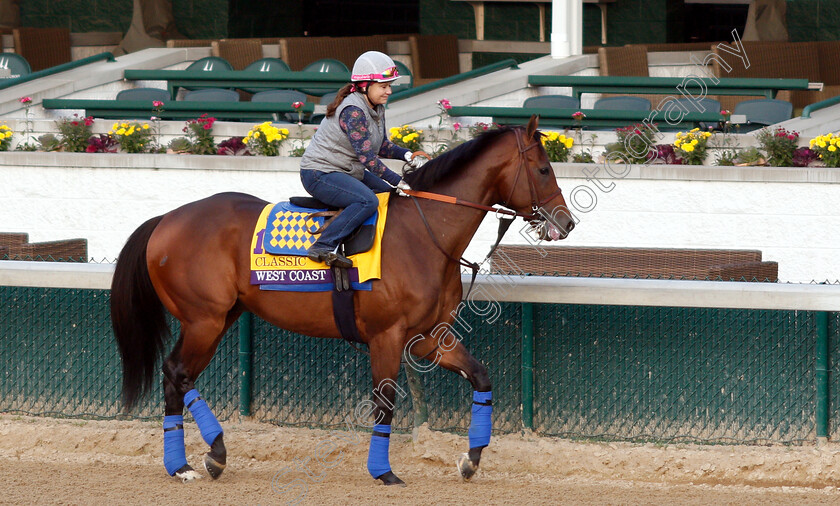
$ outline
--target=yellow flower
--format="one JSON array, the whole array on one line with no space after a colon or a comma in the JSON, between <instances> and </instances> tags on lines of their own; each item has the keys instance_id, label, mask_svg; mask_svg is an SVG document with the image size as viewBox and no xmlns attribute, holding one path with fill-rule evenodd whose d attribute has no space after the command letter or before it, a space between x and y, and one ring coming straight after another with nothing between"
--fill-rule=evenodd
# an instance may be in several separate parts
<instances>
[{"instance_id":1,"label":"yellow flower","mask_svg":"<svg viewBox=\"0 0 840 506\"><path fill-rule=\"evenodd\" d=\"M117 130L119 128L119 124L118 123L114 123L111 129L113 131Z\"/></svg>"},{"instance_id":2,"label":"yellow flower","mask_svg":"<svg viewBox=\"0 0 840 506\"><path fill-rule=\"evenodd\" d=\"M572 148L574 142L572 138L567 137L565 141L565 145L568 149Z\"/></svg>"},{"instance_id":3,"label":"yellow flower","mask_svg":"<svg viewBox=\"0 0 840 506\"><path fill-rule=\"evenodd\" d=\"M147 124L143 124L142 128L145 130L145 129L149 129L149 125Z\"/></svg>"},{"instance_id":4,"label":"yellow flower","mask_svg":"<svg viewBox=\"0 0 840 506\"><path fill-rule=\"evenodd\" d=\"M827 149L832 152L837 151L837 147L834 145L830 145Z\"/></svg>"},{"instance_id":5,"label":"yellow flower","mask_svg":"<svg viewBox=\"0 0 840 506\"><path fill-rule=\"evenodd\" d=\"M695 149L693 144L686 144L682 146L681 149L687 152L691 152Z\"/></svg>"},{"instance_id":6,"label":"yellow flower","mask_svg":"<svg viewBox=\"0 0 840 506\"><path fill-rule=\"evenodd\" d=\"M123 128L119 128L116 132L117 135L124 135L126 132L127 131Z\"/></svg>"}]
</instances>

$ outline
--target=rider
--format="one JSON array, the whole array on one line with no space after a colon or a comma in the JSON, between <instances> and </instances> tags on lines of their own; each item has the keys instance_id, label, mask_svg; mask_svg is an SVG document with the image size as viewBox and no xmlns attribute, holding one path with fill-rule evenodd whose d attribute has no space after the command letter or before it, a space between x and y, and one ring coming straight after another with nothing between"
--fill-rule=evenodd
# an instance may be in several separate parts
<instances>
[{"instance_id":1,"label":"rider","mask_svg":"<svg viewBox=\"0 0 840 506\"><path fill-rule=\"evenodd\" d=\"M396 66L390 57L378 51L368 51L357 58L353 67L351 81L339 90L335 99L327 108L326 114L302 157L300 175L303 186L312 196L328 205L344 209L324 230L318 239L310 248L307 255L310 259L339 267L350 268L353 262L336 251L345 237L376 212L379 203L374 193L393 191L397 187L399 193L410 188L401 176L384 165L380 158L405 159L413 168L420 168L430 157L422 151L411 152L390 142L386 134L384 106L392 92L390 83L399 77Z\"/></svg>"}]
</instances>

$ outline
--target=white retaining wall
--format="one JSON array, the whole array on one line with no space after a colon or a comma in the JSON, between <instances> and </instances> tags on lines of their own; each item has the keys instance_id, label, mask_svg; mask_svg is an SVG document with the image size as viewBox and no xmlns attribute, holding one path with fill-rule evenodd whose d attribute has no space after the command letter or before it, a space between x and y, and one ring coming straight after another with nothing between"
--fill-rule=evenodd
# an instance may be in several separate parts
<instances>
[{"instance_id":1,"label":"white retaining wall","mask_svg":"<svg viewBox=\"0 0 840 506\"><path fill-rule=\"evenodd\" d=\"M586 246L660 247L760 249L765 260L779 261L779 274L782 281L803 282L840 279L840 170L820 168L634 166L624 178L610 178L602 165L554 164L559 183L581 222L564 244ZM29 232L31 242L80 237L89 240L89 255L96 260L114 260L128 235L145 220L181 205L222 191L242 191L272 201L305 194L298 176L299 159L291 158L8 152L0 155L0 232ZM469 259L478 261L485 256L495 236L496 219L488 216L466 253ZM504 242L526 244L521 219L510 230ZM597 182L582 171L596 169Z\"/></svg>"}]
</instances>

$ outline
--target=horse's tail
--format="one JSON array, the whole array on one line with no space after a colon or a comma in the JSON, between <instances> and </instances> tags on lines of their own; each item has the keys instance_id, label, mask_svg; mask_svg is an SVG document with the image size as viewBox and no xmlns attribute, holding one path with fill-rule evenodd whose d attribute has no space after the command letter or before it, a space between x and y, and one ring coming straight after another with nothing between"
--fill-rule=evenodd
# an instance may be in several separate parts
<instances>
[{"instance_id":1,"label":"horse's tail","mask_svg":"<svg viewBox=\"0 0 840 506\"><path fill-rule=\"evenodd\" d=\"M119 255L114 274L111 289L111 316L113 328L121 356L123 369L122 397L125 410L129 411L151 390L158 360L162 356L164 344L170 335L163 306L151 282L146 260L146 248L152 233L163 217L159 216L147 221L132 233Z\"/></svg>"}]
</instances>

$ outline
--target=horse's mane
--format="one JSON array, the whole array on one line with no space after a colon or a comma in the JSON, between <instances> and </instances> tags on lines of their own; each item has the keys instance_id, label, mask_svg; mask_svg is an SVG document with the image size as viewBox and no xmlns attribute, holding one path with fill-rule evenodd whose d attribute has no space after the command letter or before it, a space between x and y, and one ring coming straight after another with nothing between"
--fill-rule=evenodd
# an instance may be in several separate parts
<instances>
[{"instance_id":1,"label":"horse's mane","mask_svg":"<svg viewBox=\"0 0 840 506\"><path fill-rule=\"evenodd\" d=\"M436 183L457 172L469 162L495 142L503 135L515 129L515 127L504 126L497 129L486 131L476 138L447 151L428 162L419 169L408 169L404 174L404 178L412 189L423 191L431 189Z\"/></svg>"}]
</instances>

